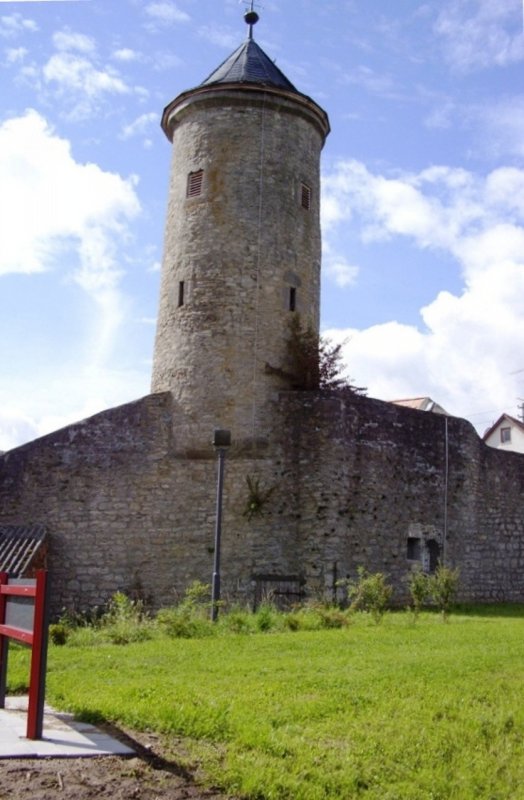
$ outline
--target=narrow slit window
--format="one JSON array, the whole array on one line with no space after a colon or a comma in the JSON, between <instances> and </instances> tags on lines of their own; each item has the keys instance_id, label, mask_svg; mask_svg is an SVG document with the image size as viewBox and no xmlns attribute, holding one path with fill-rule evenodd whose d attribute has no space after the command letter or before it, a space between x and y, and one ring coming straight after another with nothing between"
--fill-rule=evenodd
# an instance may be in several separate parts
<instances>
[{"instance_id":1,"label":"narrow slit window","mask_svg":"<svg viewBox=\"0 0 524 800\"><path fill-rule=\"evenodd\" d=\"M301 188L301 205L305 210L310 210L311 206L311 188L306 184L302 183Z\"/></svg>"},{"instance_id":2,"label":"narrow slit window","mask_svg":"<svg viewBox=\"0 0 524 800\"><path fill-rule=\"evenodd\" d=\"M187 186L187 197L191 198L199 196L202 194L203 182L203 177L204 173L203 170L198 170L198 171L189 173L188 177Z\"/></svg>"},{"instance_id":3,"label":"narrow slit window","mask_svg":"<svg viewBox=\"0 0 524 800\"><path fill-rule=\"evenodd\" d=\"M184 281L180 281L178 285L178 307L180 307L184 305Z\"/></svg>"},{"instance_id":4,"label":"narrow slit window","mask_svg":"<svg viewBox=\"0 0 524 800\"><path fill-rule=\"evenodd\" d=\"M290 287L289 292L289 300L288 305L289 311L293 311L292 312L296 311L296 291L297 291L295 287Z\"/></svg>"}]
</instances>

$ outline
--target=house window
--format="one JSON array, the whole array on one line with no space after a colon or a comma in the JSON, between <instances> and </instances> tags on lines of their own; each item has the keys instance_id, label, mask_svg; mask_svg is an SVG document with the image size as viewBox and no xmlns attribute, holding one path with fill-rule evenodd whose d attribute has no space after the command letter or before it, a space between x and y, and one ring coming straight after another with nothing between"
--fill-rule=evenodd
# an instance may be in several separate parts
<instances>
[{"instance_id":1,"label":"house window","mask_svg":"<svg viewBox=\"0 0 524 800\"><path fill-rule=\"evenodd\" d=\"M310 210L311 206L311 188L306 184L302 183L301 188L301 205L305 210Z\"/></svg>"},{"instance_id":2,"label":"house window","mask_svg":"<svg viewBox=\"0 0 524 800\"><path fill-rule=\"evenodd\" d=\"M414 561L421 561L421 542L420 538L416 537L408 537L407 542L407 559Z\"/></svg>"},{"instance_id":3,"label":"house window","mask_svg":"<svg viewBox=\"0 0 524 800\"><path fill-rule=\"evenodd\" d=\"M507 443L511 442L511 428L509 427L505 427L500 429L500 439L501 443Z\"/></svg>"},{"instance_id":4,"label":"house window","mask_svg":"<svg viewBox=\"0 0 524 800\"><path fill-rule=\"evenodd\" d=\"M199 196L202 194L203 180L204 171L199 169L198 171L189 173L187 183L187 197L191 198Z\"/></svg>"},{"instance_id":5,"label":"house window","mask_svg":"<svg viewBox=\"0 0 524 800\"><path fill-rule=\"evenodd\" d=\"M292 312L296 311L296 291L297 291L295 287L290 287L289 291L288 306L289 311L293 311Z\"/></svg>"},{"instance_id":6,"label":"house window","mask_svg":"<svg viewBox=\"0 0 524 800\"><path fill-rule=\"evenodd\" d=\"M180 307L184 305L184 281L180 281L178 287L178 304L177 302L178 307Z\"/></svg>"}]
</instances>

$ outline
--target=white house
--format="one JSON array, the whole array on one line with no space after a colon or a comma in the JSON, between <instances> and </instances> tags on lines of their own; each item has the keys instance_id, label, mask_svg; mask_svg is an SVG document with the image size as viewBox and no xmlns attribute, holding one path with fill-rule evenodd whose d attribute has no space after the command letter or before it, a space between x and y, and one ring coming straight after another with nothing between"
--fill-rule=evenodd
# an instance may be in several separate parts
<instances>
[{"instance_id":1,"label":"white house","mask_svg":"<svg viewBox=\"0 0 524 800\"><path fill-rule=\"evenodd\" d=\"M485 443L490 446L498 449L502 449L515 452L524 453L524 422L504 413L499 418L484 434L482 438Z\"/></svg>"}]
</instances>

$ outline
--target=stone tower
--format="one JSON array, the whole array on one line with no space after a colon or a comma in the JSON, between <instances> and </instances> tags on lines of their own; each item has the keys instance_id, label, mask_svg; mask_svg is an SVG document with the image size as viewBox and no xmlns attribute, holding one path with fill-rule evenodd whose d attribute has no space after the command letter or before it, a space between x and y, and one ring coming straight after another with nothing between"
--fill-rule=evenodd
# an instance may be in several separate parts
<instances>
[{"instance_id":1,"label":"stone tower","mask_svg":"<svg viewBox=\"0 0 524 800\"><path fill-rule=\"evenodd\" d=\"M177 408L178 444L191 450L208 449L213 427L229 428L237 447L263 444L271 412L271 402L279 388L286 388L286 381L278 372L285 364L290 317L299 312L302 324L318 329L319 317L321 241L319 211L320 189L320 153L329 130L328 116L315 102L298 91L253 40L253 26L259 18L253 10L244 16L249 27L248 39L200 85L179 95L164 110L161 127L173 145L173 151L152 384L152 392L171 391Z\"/></svg>"}]
</instances>

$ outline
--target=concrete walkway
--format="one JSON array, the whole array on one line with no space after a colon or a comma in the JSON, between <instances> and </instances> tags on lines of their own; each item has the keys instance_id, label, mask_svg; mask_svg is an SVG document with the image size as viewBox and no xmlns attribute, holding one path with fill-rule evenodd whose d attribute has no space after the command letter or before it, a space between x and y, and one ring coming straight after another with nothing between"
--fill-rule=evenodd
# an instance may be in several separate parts
<instances>
[{"instance_id":1,"label":"concrete walkway","mask_svg":"<svg viewBox=\"0 0 524 800\"><path fill-rule=\"evenodd\" d=\"M26 739L27 721L27 697L7 697L5 709L0 709L0 759L11 758L33 758L44 757L48 758L81 757L113 755L130 755L134 752L125 745L97 729L91 724L75 721L71 714L56 711L46 705L44 713L43 732L42 740L34 741Z\"/></svg>"}]
</instances>

